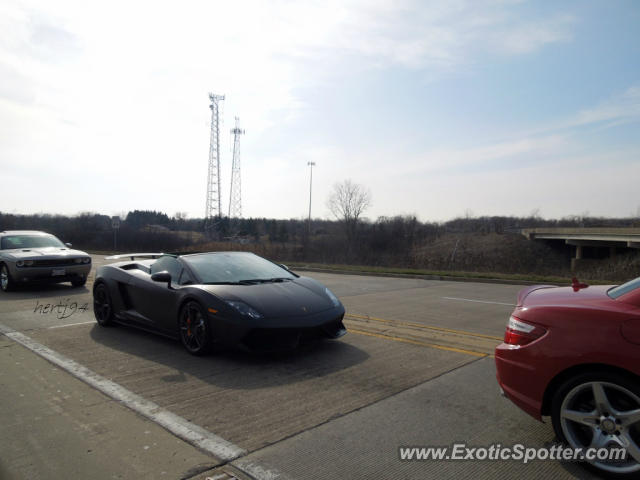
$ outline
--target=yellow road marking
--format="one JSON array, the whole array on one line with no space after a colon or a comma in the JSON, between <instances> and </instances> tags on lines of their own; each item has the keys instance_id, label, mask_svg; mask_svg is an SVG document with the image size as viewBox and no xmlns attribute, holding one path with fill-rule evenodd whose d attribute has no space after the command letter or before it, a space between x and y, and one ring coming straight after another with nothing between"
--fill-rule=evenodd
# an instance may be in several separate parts
<instances>
[{"instance_id":1,"label":"yellow road marking","mask_svg":"<svg viewBox=\"0 0 640 480\"><path fill-rule=\"evenodd\" d=\"M349 313L344 316L348 318L350 317L356 319L371 320L383 323L400 325L445 332L458 334L501 341L503 340L503 337L499 337L471 332L464 331L426 325L418 323L395 320L388 320L375 317L352 314Z\"/></svg>"},{"instance_id":2,"label":"yellow road marking","mask_svg":"<svg viewBox=\"0 0 640 480\"><path fill-rule=\"evenodd\" d=\"M451 347L428 343L410 339L376 333L367 332L351 328L346 329L350 332L362 335L368 336L405 343L432 348L466 354L478 357L494 357L492 355L485 353Z\"/></svg>"}]
</instances>

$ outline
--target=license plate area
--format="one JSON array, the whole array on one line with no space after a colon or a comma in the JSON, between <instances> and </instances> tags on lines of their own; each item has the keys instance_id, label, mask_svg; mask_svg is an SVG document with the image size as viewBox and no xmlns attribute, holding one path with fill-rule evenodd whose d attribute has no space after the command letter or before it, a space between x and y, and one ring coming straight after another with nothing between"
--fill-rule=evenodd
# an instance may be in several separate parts
<instances>
[{"instance_id":1,"label":"license plate area","mask_svg":"<svg viewBox=\"0 0 640 480\"><path fill-rule=\"evenodd\" d=\"M59 268L57 269L52 269L52 276L63 276L67 273L66 272L64 268Z\"/></svg>"}]
</instances>

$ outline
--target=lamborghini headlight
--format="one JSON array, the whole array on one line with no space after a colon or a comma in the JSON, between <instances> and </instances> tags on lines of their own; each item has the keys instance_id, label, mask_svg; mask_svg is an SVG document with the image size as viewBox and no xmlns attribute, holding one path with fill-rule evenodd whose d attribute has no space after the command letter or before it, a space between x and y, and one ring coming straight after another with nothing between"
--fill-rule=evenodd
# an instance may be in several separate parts
<instances>
[{"instance_id":1,"label":"lamborghini headlight","mask_svg":"<svg viewBox=\"0 0 640 480\"><path fill-rule=\"evenodd\" d=\"M332 302L335 307L336 305L336 307L340 305L340 302L338 298L327 288L325 288L325 291L327 295Z\"/></svg>"},{"instance_id":2,"label":"lamborghini headlight","mask_svg":"<svg viewBox=\"0 0 640 480\"><path fill-rule=\"evenodd\" d=\"M241 314L247 316L251 318L256 319L262 318L262 314L257 311L245 303L240 301L228 301L226 302Z\"/></svg>"}]
</instances>

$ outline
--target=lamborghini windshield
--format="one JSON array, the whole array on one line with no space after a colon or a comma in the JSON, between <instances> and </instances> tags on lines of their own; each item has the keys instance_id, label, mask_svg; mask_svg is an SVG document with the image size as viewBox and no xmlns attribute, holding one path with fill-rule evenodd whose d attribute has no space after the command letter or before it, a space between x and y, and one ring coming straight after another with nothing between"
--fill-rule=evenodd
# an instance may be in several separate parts
<instances>
[{"instance_id":1,"label":"lamborghini windshield","mask_svg":"<svg viewBox=\"0 0 640 480\"><path fill-rule=\"evenodd\" d=\"M243 252L226 252L222 253L212 253L189 255L181 257L197 275L203 284L245 284L286 281L293 279L295 276L283 268L269 261L251 253Z\"/></svg>"}]
</instances>

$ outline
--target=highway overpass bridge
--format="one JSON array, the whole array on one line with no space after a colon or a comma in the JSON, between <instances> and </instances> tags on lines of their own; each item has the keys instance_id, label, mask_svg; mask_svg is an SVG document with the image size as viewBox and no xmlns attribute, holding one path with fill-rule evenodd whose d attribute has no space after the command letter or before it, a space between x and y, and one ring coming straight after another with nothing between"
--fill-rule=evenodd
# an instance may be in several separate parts
<instances>
[{"instance_id":1,"label":"highway overpass bridge","mask_svg":"<svg viewBox=\"0 0 640 480\"><path fill-rule=\"evenodd\" d=\"M552 242L560 242L575 247L574 256L572 260L572 270L576 267L578 263L590 259L598 259L607 257L613 257L619 252L629 249L640 249L640 228L531 228L522 230L521 233L529 239L534 240Z\"/></svg>"}]
</instances>

